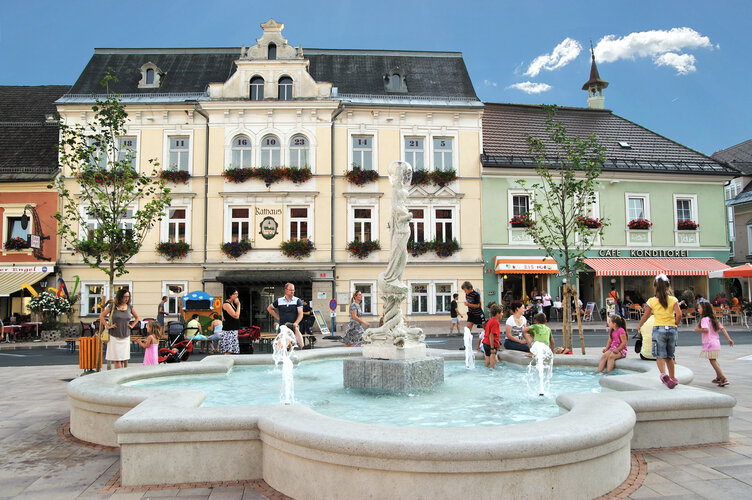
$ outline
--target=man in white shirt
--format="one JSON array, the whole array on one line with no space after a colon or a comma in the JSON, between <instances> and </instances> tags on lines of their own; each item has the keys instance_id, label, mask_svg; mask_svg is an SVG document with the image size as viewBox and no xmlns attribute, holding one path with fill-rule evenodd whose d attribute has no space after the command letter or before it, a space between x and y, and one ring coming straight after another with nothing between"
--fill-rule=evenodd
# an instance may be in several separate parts
<instances>
[{"instance_id":1,"label":"man in white shirt","mask_svg":"<svg viewBox=\"0 0 752 500\"><path fill-rule=\"evenodd\" d=\"M299 325L303 317L303 305L302 300L294 296L295 290L295 285L288 282L285 286L285 295L277 299L268 306L267 310L270 315L275 318L280 325L288 323L293 323L295 336L299 349L303 349L304 345L302 336L299 330Z\"/></svg>"}]
</instances>

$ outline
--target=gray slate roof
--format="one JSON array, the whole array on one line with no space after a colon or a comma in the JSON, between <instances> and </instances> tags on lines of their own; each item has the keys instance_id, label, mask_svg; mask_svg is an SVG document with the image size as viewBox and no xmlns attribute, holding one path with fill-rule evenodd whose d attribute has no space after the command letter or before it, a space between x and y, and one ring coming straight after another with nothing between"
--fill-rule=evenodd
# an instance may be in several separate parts
<instances>
[{"instance_id":1,"label":"gray slate roof","mask_svg":"<svg viewBox=\"0 0 752 500\"><path fill-rule=\"evenodd\" d=\"M408 91L407 96L431 96L478 100L460 52L428 52L303 49L303 55L310 61L309 72L316 81L330 82L343 94L389 95L384 88L384 75L398 66L405 72ZM110 86L111 91L123 94L204 93L209 83L224 82L235 72L234 61L240 57L240 48L208 48L204 49L97 49L69 93L76 95L102 94L104 90L100 84L109 66L119 81ZM138 83L141 78L139 67L151 61L166 75L158 89L138 89Z\"/></svg>"},{"instance_id":2,"label":"gray slate roof","mask_svg":"<svg viewBox=\"0 0 752 500\"><path fill-rule=\"evenodd\" d=\"M734 176L736 172L715 160L615 114L609 110L598 110L583 108L559 107L555 118L564 125L570 136L587 137L595 134L601 145L606 147L604 171L631 171L636 172L708 174ZM483 149L482 162L485 167L513 168L534 167L535 163L526 143L528 136L542 139L547 148L547 155L554 157L561 154L550 143L545 127L546 115L542 106L499 103L485 103L483 122Z\"/></svg>"},{"instance_id":3,"label":"gray slate roof","mask_svg":"<svg viewBox=\"0 0 752 500\"><path fill-rule=\"evenodd\" d=\"M752 175L752 139L713 153L712 157L719 161L728 163L745 175Z\"/></svg>"},{"instance_id":4,"label":"gray slate roof","mask_svg":"<svg viewBox=\"0 0 752 500\"><path fill-rule=\"evenodd\" d=\"M56 113L55 101L69 90L69 86L50 85L29 87L17 86L0 86L0 179L8 181L50 180L58 170L57 146L59 131L57 121L46 122L46 116Z\"/></svg>"}]
</instances>

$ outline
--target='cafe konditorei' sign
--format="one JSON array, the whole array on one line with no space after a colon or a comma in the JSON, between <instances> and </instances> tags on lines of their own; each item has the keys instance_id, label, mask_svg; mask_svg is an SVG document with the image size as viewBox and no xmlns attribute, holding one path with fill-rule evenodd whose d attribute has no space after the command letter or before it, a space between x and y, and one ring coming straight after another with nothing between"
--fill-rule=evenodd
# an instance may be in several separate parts
<instances>
[{"instance_id":1,"label":"'cafe konditorei' sign","mask_svg":"<svg viewBox=\"0 0 752 500\"><path fill-rule=\"evenodd\" d=\"M657 257L689 257L689 251L685 249L671 249L667 250L647 249L630 249L627 256L625 251L614 249L603 249L598 251L598 257L648 257L652 258Z\"/></svg>"}]
</instances>

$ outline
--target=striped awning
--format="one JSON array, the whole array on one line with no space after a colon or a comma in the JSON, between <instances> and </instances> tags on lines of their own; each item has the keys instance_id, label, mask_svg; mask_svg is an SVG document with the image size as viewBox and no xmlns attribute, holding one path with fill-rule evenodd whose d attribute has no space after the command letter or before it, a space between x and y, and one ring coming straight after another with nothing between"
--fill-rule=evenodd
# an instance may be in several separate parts
<instances>
[{"instance_id":1,"label":"striped awning","mask_svg":"<svg viewBox=\"0 0 752 500\"><path fill-rule=\"evenodd\" d=\"M502 274L506 273L515 274L555 274L559 271L556 261L552 258L548 257L520 256L496 256L494 265L496 274Z\"/></svg>"},{"instance_id":2,"label":"striped awning","mask_svg":"<svg viewBox=\"0 0 752 500\"><path fill-rule=\"evenodd\" d=\"M7 296L21 289L24 284L32 285L39 281L54 270L54 264L39 266L32 265L28 266L0 266L0 296Z\"/></svg>"},{"instance_id":3,"label":"striped awning","mask_svg":"<svg viewBox=\"0 0 752 500\"><path fill-rule=\"evenodd\" d=\"M713 258L585 258L584 263L596 271L596 276L654 276L661 273L671 276L706 276L713 271L727 269L727 265Z\"/></svg>"}]
</instances>

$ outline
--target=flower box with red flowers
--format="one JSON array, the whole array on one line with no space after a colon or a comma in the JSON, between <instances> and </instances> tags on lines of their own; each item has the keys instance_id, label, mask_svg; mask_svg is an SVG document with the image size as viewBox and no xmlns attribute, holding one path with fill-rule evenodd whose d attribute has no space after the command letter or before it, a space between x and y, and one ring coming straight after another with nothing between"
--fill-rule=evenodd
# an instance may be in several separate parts
<instances>
[{"instance_id":1,"label":"flower box with red flowers","mask_svg":"<svg viewBox=\"0 0 752 500\"><path fill-rule=\"evenodd\" d=\"M459 245L456 239L453 239L449 241L435 241L432 243L432 247L438 257L448 257L452 255L459 250Z\"/></svg>"},{"instance_id":2,"label":"flower box with red flowers","mask_svg":"<svg viewBox=\"0 0 752 500\"><path fill-rule=\"evenodd\" d=\"M220 247L223 253L229 257L235 259L246 253L252 249L251 242L247 239L242 239L242 240L230 242L223 243Z\"/></svg>"},{"instance_id":3,"label":"flower box with red flowers","mask_svg":"<svg viewBox=\"0 0 752 500\"><path fill-rule=\"evenodd\" d=\"M699 228L699 224L691 220L678 220L677 223L677 229L680 230L696 230Z\"/></svg>"},{"instance_id":4,"label":"flower box with red flowers","mask_svg":"<svg viewBox=\"0 0 752 500\"><path fill-rule=\"evenodd\" d=\"M283 167L282 169L284 173L285 178L295 183L300 183L308 181L312 178L312 173L310 169L306 166L302 167Z\"/></svg>"},{"instance_id":5,"label":"flower box with red flowers","mask_svg":"<svg viewBox=\"0 0 752 500\"><path fill-rule=\"evenodd\" d=\"M224 170L222 174L229 182L238 183L246 182L245 181L254 177L255 169L251 168L232 167Z\"/></svg>"},{"instance_id":6,"label":"flower box with red flowers","mask_svg":"<svg viewBox=\"0 0 752 500\"><path fill-rule=\"evenodd\" d=\"M7 250L24 250L29 248L29 244L28 244L27 240L19 237L14 237L5 242L4 247Z\"/></svg>"},{"instance_id":7,"label":"flower box with red flowers","mask_svg":"<svg viewBox=\"0 0 752 500\"><path fill-rule=\"evenodd\" d=\"M529 214L523 214L521 215L517 215L511 218L509 222L513 228L524 228L534 226L535 222Z\"/></svg>"},{"instance_id":8,"label":"flower box with red flowers","mask_svg":"<svg viewBox=\"0 0 752 500\"><path fill-rule=\"evenodd\" d=\"M436 170L431 173L431 179L433 183L441 187L457 179L456 170Z\"/></svg>"},{"instance_id":9,"label":"flower box with red flowers","mask_svg":"<svg viewBox=\"0 0 752 500\"><path fill-rule=\"evenodd\" d=\"M411 181L411 185L426 185L431 183L431 174L425 170L421 169L422 170L415 170L412 175Z\"/></svg>"},{"instance_id":10,"label":"flower box with red flowers","mask_svg":"<svg viewBox=\"0 0 752 500\"><path fill-rule=\"evenodd\" d=\"M367 241L360 241L356 240L348 243L347 249L350 254L357 257L362 259L368 256L373 251L381 249L379 240Z\"/></svg>"},{"instance_id":11,"label":"flower box with red flowers","mask_svg":"<svg viewBox=\"0 0 752 500\"><path fill-rule=\"evenodd\" d=\"M349 183L361 186L367 183L374 182L379 179L379 175L377 171L373 170L365 170L357 165L353 165L353 168L345 173L345 177Z\"/></svg>"},{"instance_id":12,"label":"flower box with red flowers","mask_svg":"<svg viewBox=\"0 0 752 500\"><path fill-rule=\"evenodd\" d=\"M175 170L162 170L159 175L159 177L169 182L176 183L185 183L192 177L187 171Z\"/></svg>"},{"instance_id":13,"label":"flower box with red flowers","mask_svg":"<svg viewBox=\"0 0 752 500\"><path fill-rule=\"evenodd\" d=\"M412 256L419 256L423 254L432 249L432 241L417 241L409 240L407 244L407 248Z\"/></svg>"},{"instance_id":14,"label":"flower box with red flowers","mask_svg":"<svg viewBox=\"0 0 752 500\"><path fill-rule=\"evenodd\" d=\"M290 241L285 241L280 244L280 248L283 254L288 257L299 259L310 256L314 248L313 242L309 240L288 240Z\"/></svg>"},{"instance_id":15,"label":"flower box with red flowers","mask_svg":"<svg viewBox=\"0 0 752 500\"><path fill-rule=\"evenodd\" d=\"M590 229L597 229L602 227L602 221L598 218L594 218L578 216L576 219L577 224L582 227Z\"/></svg>"},{"instance_id":16,"label":"flower box with red flowers","mask_svg":"<svg viewBox=\"0 0 752 500\"><path fill-rule=\"evenodd\" d=\"M638 218L639 219L633 219L628 222L628 228L632 230L649 230L652 224L651 220Z\"/></svg>"},{"instance_id":17,"label":"flower box with red flowers","mask_svg":"<svg viewBox=\"0 0 752 500\"><path fill-rule=\"evenodd\" d=\"M190 245L186 242L161 242L156 245L156 252L170 261L185 258L190 250Z\"/></svg>"}]
</instances>

